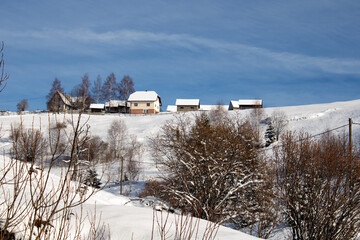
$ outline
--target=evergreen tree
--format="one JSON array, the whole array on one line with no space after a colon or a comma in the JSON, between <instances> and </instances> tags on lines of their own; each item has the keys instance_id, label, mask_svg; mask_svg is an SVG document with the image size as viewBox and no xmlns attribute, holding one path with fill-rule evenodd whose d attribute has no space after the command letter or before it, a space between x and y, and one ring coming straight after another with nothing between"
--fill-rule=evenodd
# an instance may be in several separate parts
<instances>
[{"instance_id":1,"label":"evergreen tree","mask_svg":"<svg viewBox=\"0 0 360 240\"><path fill-rule=\"evenodd\" d=\"M47 101L48 103L49 101L53 96L56 91L60 91L60 92L64 93L64 89L61 85L61 81L57 78L55 76L55 78L52 84L52 87L49 92L47 96L46 95Z\"/></svg>"},{"instance_id":2,"label":"evergreen tree","mask_svg":"<svg viewBox=\"0 0 360 240\"><path fill-rule=\"evenodd\" d=\"M86 177L84 181L84 184L95 188L100 188L101 186L101 182L95 169L91 168L90 167L87 171Z\"/></svg>"},{"instance_id":3,"label":"evergreen tree","mask_svg":"<svg viewBox=\"0 0 360 240\"><path fill-rule=\"evenodd\" d=\"M276 141L276 135L275 130L271 123L272 122L270 122L268 127L265 133L266 147L270 146L272 143Z\"/></svg>"}]
</instances>

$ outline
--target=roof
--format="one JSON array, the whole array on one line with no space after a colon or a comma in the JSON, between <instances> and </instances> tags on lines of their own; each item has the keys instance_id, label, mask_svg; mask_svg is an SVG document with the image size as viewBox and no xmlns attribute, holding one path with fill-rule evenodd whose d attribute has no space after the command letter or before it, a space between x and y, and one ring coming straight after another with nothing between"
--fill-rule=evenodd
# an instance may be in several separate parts
<instances>
[{"instance_id":1,"label":"roof","mask_svg":"<svg viewBox=\"0 0 360 240\"><path fill-rule=\"evenodd\" d=\"M209 111L218 109L219 105L201 105L200 109L198 110L203 111ZM228 105L220 105L223 110L227 111L228 109Z\"/></svg>"},{"instance_id":2,"label":"roof","mask_svg":"<svg viewBox=\"0 0 360 240\"><path fill-rule=\"evenodd\" d=\"M185 106L199 106L200 104L200 100L198 99L176 99L176 106L180 106L178 105Z\"/></svg>"},{"instance_id":3,"label":"roof","mask_svg":"<svg viewBox=\"0 0 360 240\"><path fill-rule=\"evenodd\" d=\"M167 108L167 112L177 112L177 106L175 105L168 105Z\"/></svg>"},{"instance_id":4,"label":"roof","mask_svg":"<svg viewBox=\"0 0 360 240\"><path fill-rule=\"evenodd\" d=\"M136 91L129 96L128 101L149 101L153 102L157 100L158 97L161 105L161 99L159 95L154 91Z\"/></svg>"},{"instance_id":5,"label":"roof","mask_svg":"<svg viewBox=\"0 0 360 240\"><path fill-rule=\"evenodd\" d=\"M103 104L90 104L90 107L88 108L93 109L104 109L105 105Z\"/></svg>"},{"instance_id":6,"label":"roof","mask_svg":"<svg viewBox=\"0 0 360 240\"><path fill-rule=\"evenodd\" d=\"M61 91L56 91L59 95L64 103L65 104L69 106L73 105L71 103L71 98L64 93L60 92Z\"/></svg>"},{"instance_id":7,"label":"roof","mask_svg":"<svg viewBox=\"0 0 360 240\"><path fill-rule=\"evenodd\" d=\"M239 108L239 101L232 101L230 102L233 108Z\"/></svg>"},{"instance_id":8,"label":"roof","mask_svg":"<svg viewBox=\"0 0 360 240\"><path fill-rule=\"evenodd\" d=\"M243 100L239 99L238 102L239 105L262 105L262 100Z\"/></svg>"},{"instance_id":9,"label":"roof","mask_svg":"<svg viewBox=\"0 0 360 240\"><path fill-rule=\"evenodd\" d=\"M125 104L125 101L121 100L111 100L110 105L109 102L107 102L105 103L105 107L110 107L108 106L112 107L125 106L126 102ZM130 106L130 103L128 103L128 106Z\"/></svg>"}]
</instances>

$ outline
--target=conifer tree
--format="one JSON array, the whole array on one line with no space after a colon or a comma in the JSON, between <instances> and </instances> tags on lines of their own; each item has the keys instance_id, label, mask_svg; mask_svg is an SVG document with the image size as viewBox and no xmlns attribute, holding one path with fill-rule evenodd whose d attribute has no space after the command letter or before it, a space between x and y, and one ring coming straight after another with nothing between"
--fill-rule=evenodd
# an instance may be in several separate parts
<instances>
[{"instance_id":1,"label":"conifer tree","mask_svg":"<svg viewBox=\"0 0 360 240\"><path fill-rule=\"evenodd\" d=\"M99 188L101 187L101 183L97 173L95 169L91 168L90 167L87 171L86 177L84 181L84 184L95 188Z\"/></svg>"},{"instance_id":2,"label":"conifer tree","mask_svg":"<svg viewBox=\"0 0 360 240\"><path fill-rule=\"evenodd\" d=\"M266 147L270 146L272 143L276 141L276 135L274 127L273 127L271 122L270 122L268 127L265 133Z\"/></svg>"},{"instance_id":3,"label":"conifer tree","mask_svg":"<svg viewBox=\"0 0 360 240\"><path fill-rule=\"evenodd\" d=\"M47 96L46 96L48 103L49 101L53 96L56 91L60 91L60 92L64 93L64 89L61 85L61 82L56 76L52 84L52 87L49 92Z\"/></svg>"}]
</instances>

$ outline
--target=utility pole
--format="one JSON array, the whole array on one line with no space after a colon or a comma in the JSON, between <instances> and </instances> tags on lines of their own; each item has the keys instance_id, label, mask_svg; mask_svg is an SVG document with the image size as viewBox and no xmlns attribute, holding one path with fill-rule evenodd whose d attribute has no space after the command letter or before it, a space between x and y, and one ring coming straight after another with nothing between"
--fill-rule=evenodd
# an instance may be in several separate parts
<instances>
[{"instance_id":1,"label":"utility pole","mask_svg":"<svg viewBox=\"0 0 360 240\"><path fill-rule=\"evenodd\" d=\"M352 118L349 118L349 147L350 159L352 159Z\"/></svg>"}]
</instances>

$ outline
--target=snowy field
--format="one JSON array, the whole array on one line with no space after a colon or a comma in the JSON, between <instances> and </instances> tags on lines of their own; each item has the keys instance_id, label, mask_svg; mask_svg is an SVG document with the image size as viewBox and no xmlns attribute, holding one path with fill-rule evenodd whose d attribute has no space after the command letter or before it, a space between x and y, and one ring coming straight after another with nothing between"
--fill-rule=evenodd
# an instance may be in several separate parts
<instances>
[{"instance_id":1,"label":"snowy field","mask_svg":"<svg viewBox=\"0 0 360 240\"><path fill-rule=\"evenodd\" d=\"M151 239L152 228L153 224L153 212L152 208L131 201L131 197L119 196L119 185L111 185L103 190L98 192L89 200L84 205L84 210L89 211L93 211L96 204L96 212L101 214L101 219L109 226L112 239ZM265 108L263 119L271 115L274 110L279 110L285 112L288 123L287 130L298 131L296 132L304 131L314 135L330 130L339 128L331 132L341 135L348 135L348 119L351 117L354 123L360 123L360 100L356 100L345 102L338 102L326 104L273 108ZM179 115L176 113L162 113L155 115L121 115L117 114L103 115L90 115L84 114L82 120L88 122L91 134L96 135L105 140L107 137L107 131L113 120L122 119L125 123L130 134L135 135L143 145L144 154L140 160L142 169L141 173L140 180L134 187L132 195L136 195L139 189L141 189L145 180L157 177L158 171L152 158L150 149L149 138L154 137L165 123ZM5 157L1 158L3 162L8 157L6 153L10 148L11 144L9 137L11 126L20 122L20 116L15 113L11 113L0 116L0 124L2 124L0 144L0 151L4 152ZM43 131L48 130L49 122L54 122L54 115L45 113L26 113L21 116L25 128L39 128ZM217 234L217 239L225 239L231 240L245 239L243 240L258 239L244 233L224 227L220 227ZM353 140L355 145L358 146L360 142L360 125L353 124ZM246 117L250 115L250 110L237 111L229 112L230 116L237 116ZM174 229L175 224L171 224L176 216L171 214L169 217L170 235ZM200 231L206 227L206 221L200 220ZM273 239L279 239L284 237L280 234L280 236L274 236ZM261 129L265 132L266 126L264 123ZM66 115L67 120L71 118L71 115ZM63 115L56 116L61 119ZM186 113L190 115L195 113Z\"/></svg>"}]
</instances>

